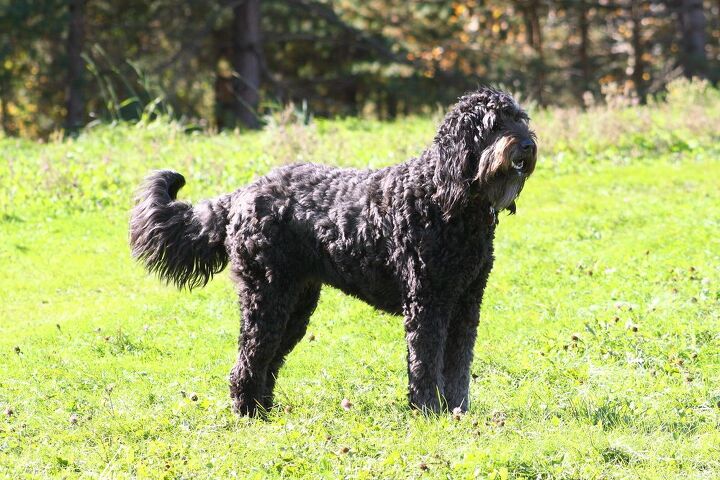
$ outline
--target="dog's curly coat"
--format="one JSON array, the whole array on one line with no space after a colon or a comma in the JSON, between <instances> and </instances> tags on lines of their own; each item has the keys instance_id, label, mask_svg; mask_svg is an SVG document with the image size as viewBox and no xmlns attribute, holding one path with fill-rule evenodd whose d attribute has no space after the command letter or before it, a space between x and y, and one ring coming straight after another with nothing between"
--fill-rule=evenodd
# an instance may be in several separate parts
<instances>
[{"instance_id":1,"label":"dog's curly coat","mask_svg":"<svg viewBox=\"0 0 720 480\"><path fill-rule=\"evenodd\" d=\"M339 169L315 164L299 164L278 168L248 186L194 206L175 198L185 179L173 171L157 171L149 177L140 192L130 222L130 240L134 256L162 278L181 287L201 287L230 262L243 313L238 360L230 375L230 390L236 412L253 416L260 408L269 409L278 372L286 356L302 338L317 303L322 283L331 285L382 310L404 316L408 354L409 398L411 405L424 410L467 409L470 371L481 299L493 262L493 241L499 210L515 211L515 200L535 166L536 146L527 115L509 94L486 87L462 97L445 118L432 144L418 158L380 170Z\"/></svg>"}]
</instances>

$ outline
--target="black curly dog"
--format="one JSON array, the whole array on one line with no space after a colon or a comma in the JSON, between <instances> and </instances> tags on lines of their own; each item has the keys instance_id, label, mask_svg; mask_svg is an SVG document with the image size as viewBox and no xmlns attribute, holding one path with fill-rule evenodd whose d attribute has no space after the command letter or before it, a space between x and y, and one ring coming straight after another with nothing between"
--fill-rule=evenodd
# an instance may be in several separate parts
<instances>
[{"instance_id":1,"label":"black curly dog","mask_svg":"<svg viewBox=\"0 0 720 480\"><path fill-rule=\"evenodd\" d=\"M404 316L408 354L409 400L413 407L436 412L444 408L467 410L470 372L481 300L493 262L493 242L499 210L515 211L515 200L536 164L535 134L528 127L529 118L510 95L487 87L463 96L446 116L432 144L418 158L379 170L340 169L312 163L283 166L235 192L193 205L175 199L185 179L173 171L157 171L148 178L140 192L129 223L132 252L152 272L181 288L203 286L230 262L243 313L238 359L230 374L230 389L235 411L250 416L272 407L274 386L285 357L303 337L323 284L329 284L384 311Z\"/></svg>"}]
</instances>

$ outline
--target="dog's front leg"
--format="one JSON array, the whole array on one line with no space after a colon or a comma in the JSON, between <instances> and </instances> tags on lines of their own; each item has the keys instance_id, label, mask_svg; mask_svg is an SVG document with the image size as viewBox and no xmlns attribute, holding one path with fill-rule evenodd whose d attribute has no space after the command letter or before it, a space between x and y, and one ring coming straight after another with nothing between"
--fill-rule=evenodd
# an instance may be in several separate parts
<instances>
[{"instance_id":1,"label":"dog's front leg","mask_svg":"<svg viewBox=\"0 0 720 480\"><path fill-rule=\"evenodd\" d=\"M409 399L411 406L426 412L438 412L442 409L444 395L443 372L444 349L447 331L449 311L447 307L432 305L424 305L410 302L405 309L405 325L408 355Z\"/></svg>"},{"instance_id":2,"label":"dog's front leg","mask_svg":"<svg viewBox=\"0 0 720 480\"><path fill-rule=\"evenodd\" d=\"M444 371L445 394L448 407L452 410L457 407L466 412L469 407L469 396L470 368L473 356L473 350L476 338L479 315L479 306L477 302L469 302L458 305L455 313L450 321L445 348Z\"/></svg>"}]
</instances>

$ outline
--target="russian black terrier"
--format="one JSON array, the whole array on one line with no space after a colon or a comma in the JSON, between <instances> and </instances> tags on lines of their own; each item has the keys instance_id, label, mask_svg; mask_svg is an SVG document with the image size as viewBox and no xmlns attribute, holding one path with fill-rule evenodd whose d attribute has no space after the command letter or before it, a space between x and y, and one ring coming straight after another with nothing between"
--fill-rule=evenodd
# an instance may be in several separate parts
<instances>
[{"instance_id":1,"label":"russian black terrier","mask_svg":"<svg viewBox=\"0 0 720 480\"><path fill-rule=\"evenodd\" d=\"M340 169L318 164L298 164L281 167L234 192L193 205L175 198L185 179L174 171L157 171L150 175L141 189L130 221L130 239L133 255L164 280L188 288L203 286L229 263L241 304L242 322L237 361L230 374L230 392L236 412L249 416L272 407L274 386L283 361L305 333L323 284L331 285L381 310L403 316L408 350L409 404L424 411L467 410L470 372L481 300L493 262L493 241L500 210L515 211L515 201L536 164L535 134L529 129L529 117L510 95L487 87L463 96L446 116L431 145L417 158L379 170Z\"/></svg>"}]
</instances>

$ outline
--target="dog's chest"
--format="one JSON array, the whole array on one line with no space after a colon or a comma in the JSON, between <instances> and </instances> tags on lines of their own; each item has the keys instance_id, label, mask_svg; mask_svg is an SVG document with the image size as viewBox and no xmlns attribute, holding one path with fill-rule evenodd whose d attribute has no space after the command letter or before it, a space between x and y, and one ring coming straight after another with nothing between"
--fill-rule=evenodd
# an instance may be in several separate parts
<instances>
[{"instance_id":1,"label":"dog's chest","mask_svg":"<svg viewBox=\"0 0 720 480\"><path fill-rule=\"evenodd\" d=\"M432 289L441 289L448 292L464 292L481 276L486 275L492 266L495 223L490 224L482 223L487 218L472 218L470 222L459 219L446 223L436 228L428 228L418 232L418 236L405 244L410 251L409 258L416 257L419 265L418 271L425 278Z\"/></svg>"}]
</instances>

